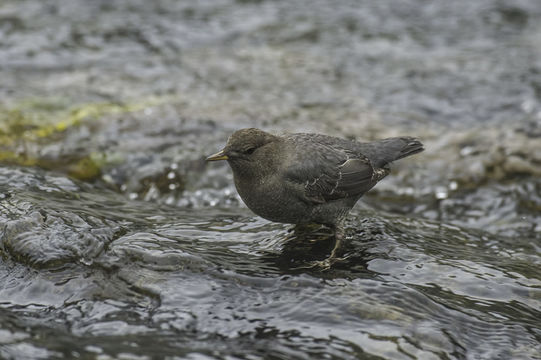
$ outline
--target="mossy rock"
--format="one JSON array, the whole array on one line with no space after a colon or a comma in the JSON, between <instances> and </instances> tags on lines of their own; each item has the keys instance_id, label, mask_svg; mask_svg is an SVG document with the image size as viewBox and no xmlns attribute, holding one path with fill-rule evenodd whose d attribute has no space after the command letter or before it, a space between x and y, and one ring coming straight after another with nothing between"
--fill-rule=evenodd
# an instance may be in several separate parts
<instances>
[{"instance_id":1,"label":"mossy rock","mask_svg":"<svg viewBox=\"0 0 541 360\"><path fill-rule=\"evenodd\" d=\"M41 155L39 150L45 145L64 141L65 132L86 122L91 122L107 116L135 112L151 106L162 104L168 100L164 98L151 98L125 103L91 103L72 105L67 104L61 99L49 98L51 99L28 99L9 106L0 106L0 163L27 166L37 166L47 169L64 172L75 178L83 180L91 180L101 175L101 168L108 163L106 153L94 152L75 154L52 159Z\"/></svg>"}]
</instances>

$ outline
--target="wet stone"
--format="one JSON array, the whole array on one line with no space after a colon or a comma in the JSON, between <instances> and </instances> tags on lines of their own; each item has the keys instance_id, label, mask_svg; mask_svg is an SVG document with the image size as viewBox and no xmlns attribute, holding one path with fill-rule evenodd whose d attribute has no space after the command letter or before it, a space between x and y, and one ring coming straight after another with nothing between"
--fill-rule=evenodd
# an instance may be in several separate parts
<instances>
[{"instance_id":1,"label":"wet stone","mask_svg":"<svg viewBox=\"0 0 541 360\"><path fill-rule=\"evenodd\" d=\"M90 262L103 251L104 247L112 240L115 232L115 226L107 225L95 218L89 217L84 220L78 215L68 212L50 210L32 211L27 216L22 216L17 220L8 221L2 224L3 230L0 243L6 252L21 262L40 267L56 267L68 262Z\"/></svg>"}]
</instances>

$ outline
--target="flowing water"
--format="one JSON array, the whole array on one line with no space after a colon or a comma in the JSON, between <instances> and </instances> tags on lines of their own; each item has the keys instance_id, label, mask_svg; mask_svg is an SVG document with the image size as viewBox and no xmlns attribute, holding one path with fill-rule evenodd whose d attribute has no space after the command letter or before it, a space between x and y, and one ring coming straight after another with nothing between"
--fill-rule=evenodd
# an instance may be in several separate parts
<instances>
[{"instance_id":1,"label":"flowing water","mask_svg":"<svg viewBox=\"0 0 541 360\"><path fill-rule=\"evenodd\" d=\"M538 1L380 1L376 2L276 1L51 1L5 0L0 5L0 359L541 359L541 25L541 6ZM326 271L306 266L329 255L334 240L330 230L320 226L295 227L266 221L252 214L237 197L227 164L204 164L204 156L219 150L232 130L249 125L271 130L314 131L364 140L403 134L419 136L427 151L394 164L392 173L360 201L348 217L343 260Z\"/></svg>"},{"instance_id":2,"label":"flowing water","mask_svg":"<svg viewBox=\"0 0 541 360\"><path fill-rule=\"evenodd\" d=\"M2 290L0 296L2 324L2 356L7 357L86 357L97 353L118 357L127 353L134 357L173 356L192 358L275 358L476 358L532 358L538 355L541 290L539 248L529 238L512 239L434 221L375 213L369 210L356 210L348 224L347 259L326 272L302 269L310 260L325 257L333 243L322 229L289 230L291 226L267 222L242 209L209 209L198 211L131 201L110 191L72 182L64 177L22 169L3 169L0 184L2 191Z\"/></svg>"}]
</instances>

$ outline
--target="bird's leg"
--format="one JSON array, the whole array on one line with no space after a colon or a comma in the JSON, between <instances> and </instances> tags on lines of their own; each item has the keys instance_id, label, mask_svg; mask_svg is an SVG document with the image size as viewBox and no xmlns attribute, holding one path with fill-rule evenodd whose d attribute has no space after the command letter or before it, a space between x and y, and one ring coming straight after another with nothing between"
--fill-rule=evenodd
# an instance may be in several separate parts
<instances>
[{"instance_id":1,"label":"bird's leg","mask_svg":"<svg viewBox=\"0 0 541 360\"><path fill-rule=\"evenodd\" d=\"M343 239L345 238L345 231L344 222L342 221L333 226L335 234L335 244L333 248L329 257L329 258L326 259L333 262L340 259L336 256L341 247Z\"/></svg>"},{"instance_id":2,"label":"bird's leg","mask_svg":"<svg viewBox=\"0 0 541 360\"><path fill-rule=\"evenodd\" d=\"M330 256L323 260L310 262L312 263L308 266L302 268L318 268L322 270L329 270L334 263L341 260L346 259L337 257L337 255L342 245L343 241L345 237L345 226L344 221L340 221L340 222L333 226L334 231L335 235L335 243L330 255Z\"/></svg>"}]
</instances>

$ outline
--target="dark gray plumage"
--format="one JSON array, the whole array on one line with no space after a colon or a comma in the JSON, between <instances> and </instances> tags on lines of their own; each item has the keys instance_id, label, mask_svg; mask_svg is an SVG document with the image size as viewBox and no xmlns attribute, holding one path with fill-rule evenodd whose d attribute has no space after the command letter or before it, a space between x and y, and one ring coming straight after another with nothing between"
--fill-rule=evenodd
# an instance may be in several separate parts
<instances>
[{"instance_id":1,"label":"dark gray plumage","mask_svg":"<svg viewBox=\"0 0 541 360\"><path fill-rule=\"evenodd\" d=\"M306 223L319 223L333 227L336 232L336 243L329 260L334 259L343 237L343 222L348 213L361 196L374 186L390 172L389 164L394 161L423 151L423 144L416 139L409 137L391 138L365 143L317 134L299 133L276 136L255 128L238 130L230 136L224 149L217 153L208 157L207 160L227 160L232 168L236 187L239 194L248 207L258 215L272 221L297 224Z\"/></svg>"}]
</instances>

